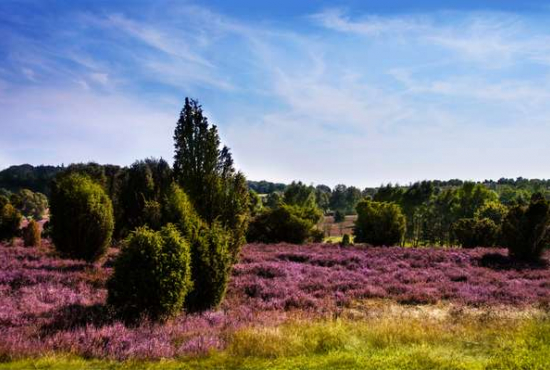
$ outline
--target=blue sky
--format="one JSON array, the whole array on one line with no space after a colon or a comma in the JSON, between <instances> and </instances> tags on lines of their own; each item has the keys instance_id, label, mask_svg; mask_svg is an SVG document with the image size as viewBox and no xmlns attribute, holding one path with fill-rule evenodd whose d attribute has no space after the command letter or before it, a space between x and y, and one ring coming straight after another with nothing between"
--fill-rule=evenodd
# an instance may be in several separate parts
<instances>
[{"instance_id":1,"label":"blue sky","mask_svg":"<svg viewBox=\"0 0 550 370\"><path fill-rule=\"evenodd\" d=\"M249 178L288 182L296 178L306 182L363 186L428 179L479 179L509 177L550 178L550 6L537 1L252 1L1 1L0 10L0 169L16 163L58 164L93 160L124 165L148 156L173 158L173 130L185 96L199 98L211 122L218 125L224 142L231 147L238 166Z\"/></svg>"}]
</instances>

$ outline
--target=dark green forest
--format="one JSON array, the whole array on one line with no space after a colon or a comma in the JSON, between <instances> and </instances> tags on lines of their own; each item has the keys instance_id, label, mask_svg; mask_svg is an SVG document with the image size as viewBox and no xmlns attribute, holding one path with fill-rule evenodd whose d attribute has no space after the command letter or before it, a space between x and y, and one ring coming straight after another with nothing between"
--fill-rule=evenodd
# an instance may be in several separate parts
<instances>
[{"instance_id":1,"label":"dark green forest","mask_svg":"<svg viewBox=\"0 0 550 370\"><path fill-rule=\"evenodd\" d=\"M500 244L501 228L508 210L516 206L527 206L535 193L550 200L550 179L527 179L520 177L515 179L505 178L480 182L463 181L458 179L423 181L406 185L394 184L384 184L378 187L360 189L356 187L339 184L332 188L326 185L308 185L298 181L287 184L264 181L247 181L250 197L250 214L260 222L275 224L277 215L288 218L291 213L300 220L303 230L296 231L299 235L284 236L285 232L278 232L278 241L291 240L305 241L322 238L315 236L315 226L322 215L334 215L338 223L344 215L354 215L358 204L362 199L397 204L406 219L402 242L411 245L493 245ZM126 167L89 163L64 166L54 166L48 165L34 166L27 164L12 166L0 172L0 192L9 197L25 189L50 196L52 180L62 172L86 172L100 183L112 199L129 182L126 178L139 164ZM249 238L253 239L258 230L253 221ZM144 165L157 163L155 159L145 160ZM269 241L264 234L256 239ZM289 225L277 224L286 231ZM283 211L281 205L287 206Z\"/></svg>"}]
</instances>

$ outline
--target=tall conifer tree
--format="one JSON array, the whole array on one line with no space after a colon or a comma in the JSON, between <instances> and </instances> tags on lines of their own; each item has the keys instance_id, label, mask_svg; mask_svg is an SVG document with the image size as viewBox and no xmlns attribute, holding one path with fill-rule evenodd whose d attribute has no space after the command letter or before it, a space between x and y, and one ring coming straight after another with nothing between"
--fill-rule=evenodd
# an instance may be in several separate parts
<instances>
[{"instance_id":1,"label":"tall conifer tree","mask_svg":"<svg viewBox=\"0 0 550 370\"><path fill-rule=\"evenodd\" d=\"M244 242L249 213L248 204L248 192L246 180L243 174L235 170L232 156L228 147L222 146L216 125L209 125L208 119L203 115L202 106L195 100L186 98L174 134L175 145L174 168L175 179L188 195L200 217L210 224L218 222L232 233L232 254L235 259L240 247Z\"/></svg>"}]
</instances>

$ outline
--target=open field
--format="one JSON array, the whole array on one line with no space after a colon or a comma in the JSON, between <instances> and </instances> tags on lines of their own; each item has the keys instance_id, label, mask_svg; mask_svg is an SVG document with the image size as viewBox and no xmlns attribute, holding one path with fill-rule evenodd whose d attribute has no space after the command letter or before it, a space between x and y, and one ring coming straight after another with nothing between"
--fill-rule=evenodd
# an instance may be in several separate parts
<instances>
[{"instance_id":1,"label":"open field","mask_svg":"<svg viewBox=\"0 0 550 370\"><path fill-rule=\"evenodd\" d=\"M527 368L542 368L549 355L550 337L548 310L550 299L550 270L546 265L524 266L511 264L502 249L449 250L437 249L339 247L332 245L247 245L243 251L241 261L235 268L226 299L218 311L190 316L182 315L164 324L143 323L136 327L126 327L112 317L104 304L106 296L105 283L110 274L114 248L103 262L92 266L76 261L58 259L47 245L42 249L0 246L0 330L4 336L0 344L0 358L5 362L0 367L23 368L36 365L62 368L131 367L143 361L175 359L161 365L171 367L225 368L292 367L313 368L356 367L366 368L375 364L388 368L409 364L408 368L492 368L515 368L514 362L531 363Z\"/></svg>"},{"instance_id":2,"label":"open field","mask_svg":"<svg viewBox=\"0 0 550 370\"><path fill-rule=\"evenodd\" d=\"M325 236L329 238L338 237L341 239L340 237L345 234L353 235L353 230L354 224L357 218L357 215L346 215L344 221L340 223L334 223L334 216L324 216L319 228L325 232Z\"/></svg>"}]
</instances>

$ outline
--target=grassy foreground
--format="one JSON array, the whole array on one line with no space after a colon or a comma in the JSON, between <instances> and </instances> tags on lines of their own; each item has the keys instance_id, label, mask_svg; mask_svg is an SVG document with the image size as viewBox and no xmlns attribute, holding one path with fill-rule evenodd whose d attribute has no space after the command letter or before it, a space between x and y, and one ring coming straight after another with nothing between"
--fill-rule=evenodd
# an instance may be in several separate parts
<instances>
[{"instance_id":1,"label":"grassy foreground","mask_svg":"<svg viewBox=\"0 0 550 370\"><path fill-rule=\"evenodd\" d=\"M228 348L222 352L214 352L207 356L155 362L128 361L122 362L78 358L72 356L52 355L37 359L25 359L0 363L0 369L209 369L439 369L550 369L550 320L546 317L515 318L479 316L474 318L467 315L447 318L381 317L357 320L341 319L312 322L296 321L276 327L246 328L230 335Z\"/></svg>"}]
</instances>

